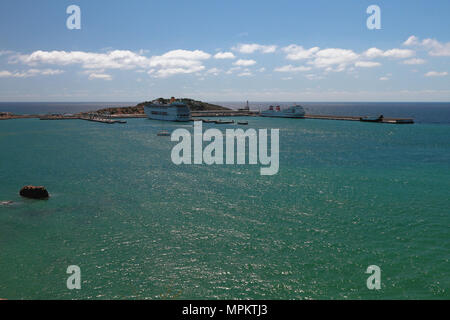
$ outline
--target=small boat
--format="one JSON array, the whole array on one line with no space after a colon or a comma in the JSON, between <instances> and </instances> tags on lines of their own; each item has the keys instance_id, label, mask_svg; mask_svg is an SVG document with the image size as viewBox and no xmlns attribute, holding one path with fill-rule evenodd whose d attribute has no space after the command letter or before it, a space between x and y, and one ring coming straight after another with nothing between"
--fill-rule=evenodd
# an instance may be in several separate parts
<instances>
[{"instance_id":1,"label":"small boat","mask_svg":"<svg viewBox=\"0 0 450 320\"><path fill-rule=\"evenodd\" d=\"M160 130L157 134L157 136L170 136L170 133L166 130L162 130L161 132Z\"/></svg>"},{"instance_id":2,"label":"small boat","mask_svg":"<svg viewBox=\"0 0 450 320\"><path fill-rule=\"evenodd\" d=\"M202 122L207 123L215 123L215 120L203 119L201 119Z\"/></svg>"},{"instance_id":3,"label":"small boat","mask_svg":"<svg viewBox=\"0 0 450 320\"><path fill-rule=\"evenodd\" d=\"M237 124L240 125L248 125L248 121L238 121Z\"/></svg>"},{"instance_id":4,"label":"small boat","mask_svg":"<svg viewBox=\"0 0 450 320\"><path fill-rule=\"evenodd\" d=\"M217 120L213 122L216 124L232 124L235 122L232 120Z\"/></svg>"},{"instance_id":5,"label":"small boat","mask_svg":"<svg viewBox=\"0 0 450 320\"><path fill-rule=\"evenodd\" d=\"M365 122L382 122L384 118L383 115L378 116L380 117L375 118L371 117L373 118L367 117L360 117L360 121Z\"/></svg>"}]
</instances>

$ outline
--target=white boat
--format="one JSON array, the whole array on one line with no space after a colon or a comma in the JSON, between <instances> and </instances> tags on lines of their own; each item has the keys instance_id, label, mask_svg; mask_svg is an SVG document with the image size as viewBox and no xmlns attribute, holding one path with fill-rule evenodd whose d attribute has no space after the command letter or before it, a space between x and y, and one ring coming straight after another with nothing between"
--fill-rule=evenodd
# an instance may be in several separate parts
<instances>
[{"instance_id":1,"label":"white boat","mask_svg":"<svg viewBox=\"0 0 450 320\"><path fill-rule=\"evenodd\" d=\"M276 106L275 110L274 107L270 106L268 110L262 111L260 115L264 117L274 117L295 118L304 118L305 114L305 112L302 106L298 105L293 105L295 106L288 107L287 109L281 110L280 106Z\"/></svg>"},{"instance_id":2,"label":"white boat","mask_svg":"<svg viewBox=\"0 0 450 320\"><path fill-rule=\"evenodd\" d=\"M157 133L157 136L170 136L172 135L168 132L170 131L164 130L160 131Z\"/></svg>"},{"instance_id":3,"label":"white boat","mask_svg":"<svg viewBox=\"0 0 450 320\"><path fill-rule=\"evenodd\" d=\"M149 119L161 120L166 121L191 121L191 113L189 107L185 103L176 101L173 97L169 103L165 104L155 100L148 104L144 105L144 111Z\"/></svg>"}]
</instances>

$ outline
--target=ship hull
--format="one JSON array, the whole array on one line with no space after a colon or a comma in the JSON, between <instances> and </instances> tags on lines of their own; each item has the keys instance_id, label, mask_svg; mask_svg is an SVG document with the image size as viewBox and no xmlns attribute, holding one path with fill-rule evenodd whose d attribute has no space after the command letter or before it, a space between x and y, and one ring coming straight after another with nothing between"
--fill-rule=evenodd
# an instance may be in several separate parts
<instances>
[{"instance_id":1,"label":"ship hull","mask_svg":"<svg viewBox=\"0 0 450 320\"><path fill-rule=\"evenodd\" d=\"M182 122L186 122L191 120L191 114L189 108L186 106L170 106L172 105L165 106L153 105L152 104L144 106L144 111L148 118L153 120L170 121Z\"/></svg>"},{"instance_id":2,"label":"ship hull","mask_svg":"<svg viewBox=\"0 0 450 320\"><path fill-rule=\"evenodd\" d=\"M280 109L279 105L275 111L272 106L269 110L262 111L259 116L266 117L288 118L304 118L305 116L305 112L303 108L299 105L295 105L288 108L284 110L280 110Z\"/></svg>"}]
</instances>

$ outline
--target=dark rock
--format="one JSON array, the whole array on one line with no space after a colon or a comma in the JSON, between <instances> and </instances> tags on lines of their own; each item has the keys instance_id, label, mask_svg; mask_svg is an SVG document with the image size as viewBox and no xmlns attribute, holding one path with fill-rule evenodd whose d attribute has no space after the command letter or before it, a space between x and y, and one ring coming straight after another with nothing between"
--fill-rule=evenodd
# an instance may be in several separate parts
<instances>
[{"instance_id":1,"label":"dark rock","mask_svg":"<svg viewBox=\"0 0 450 320\"><path fill-rule=\"evenodd\" d=\"M48 191L47 191L45 187L41 186L24 186L20 191L20 195L27 198L38 199L48 199L49 197Z\"/></svg>"}]
</instances>

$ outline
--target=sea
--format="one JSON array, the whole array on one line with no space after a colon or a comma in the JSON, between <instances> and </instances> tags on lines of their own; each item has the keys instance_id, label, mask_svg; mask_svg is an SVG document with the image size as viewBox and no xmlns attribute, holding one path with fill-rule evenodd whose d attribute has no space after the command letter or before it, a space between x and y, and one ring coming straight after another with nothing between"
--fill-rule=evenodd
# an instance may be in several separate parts
<instances>
[{"instance_id":1,"label":"sea","mask_svg":"<svg viewBox=\"0 0 450 320\"><path fill-rule=\"evenodd\" d=\"M193 130L192 123L181 124L143 119L127 119L127 123L111 125L80 120L48 121L21 119L0 121L0 202L13 201L0 204L0 298L9 299L383 299L450 299L450 103L301 103L309 113L414 118L416 124L400 125L340 121L249 117L231 119L248 121L247 129L279 129L279 172L271 176L260 176L260 165L175 165L171 160L171 151L176 142L156 134L162 129L172 131L178 128ZM0 110L21 114L40 113L73 113L111 106L126 106L134 103L0 103ZM30 200L19 197L19 189L25 185L44 185L50 192L50 200ZM81 289L67 289L68 267L76 265L81 269ZM368 288L369 266L379 266L381 289ZM249 104L254 109L286 103L265 102ZM229 129L238 126L205 124L204 128ZM245 103L229 103L225 106L243 107Z\"/></svg>"}]
</instances>

